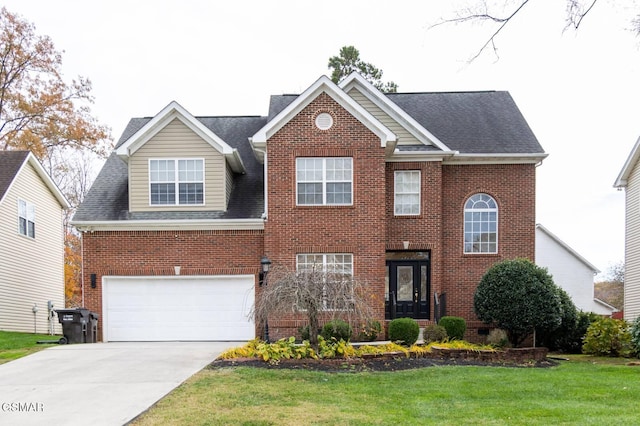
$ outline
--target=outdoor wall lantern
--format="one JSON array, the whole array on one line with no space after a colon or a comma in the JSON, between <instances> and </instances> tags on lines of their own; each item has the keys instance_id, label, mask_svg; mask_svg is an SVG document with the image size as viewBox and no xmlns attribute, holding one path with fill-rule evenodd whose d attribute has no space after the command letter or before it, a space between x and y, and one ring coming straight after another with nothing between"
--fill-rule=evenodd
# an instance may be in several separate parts
<instances>
[{"instance_id":1,"label":"outdoor wall lantern","mask_svg":"<svg viewBox=\"0 0 640 426\"><path fill-rule=\"evenodd\" d=\"M264 286L262 285L266 283L266 278L268 273L270 269L271 263L272 263L266 255L264 256L263 256L260 262L261 264L261 271L259 275L259 286Z\"/></svg>"}]
</instances>

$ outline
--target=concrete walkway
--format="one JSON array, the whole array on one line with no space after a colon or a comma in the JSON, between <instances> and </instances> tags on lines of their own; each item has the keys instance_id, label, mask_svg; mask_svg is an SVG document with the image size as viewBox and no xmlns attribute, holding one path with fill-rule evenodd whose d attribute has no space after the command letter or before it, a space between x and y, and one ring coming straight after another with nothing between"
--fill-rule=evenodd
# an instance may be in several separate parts
<instances>
[{"instance_id":1,"label":"concrete walkway","mask_svg":"<svg viewBox=\"0 0 640 426\"><path fill-rule=\"evenodd\" d=\"M213 360L225 349L244 344L240 342L143 342L137 343L103 343L55 346L20 359L0 365L0 425L123 425L133 419Z\"/></svg>"}]
</instances>

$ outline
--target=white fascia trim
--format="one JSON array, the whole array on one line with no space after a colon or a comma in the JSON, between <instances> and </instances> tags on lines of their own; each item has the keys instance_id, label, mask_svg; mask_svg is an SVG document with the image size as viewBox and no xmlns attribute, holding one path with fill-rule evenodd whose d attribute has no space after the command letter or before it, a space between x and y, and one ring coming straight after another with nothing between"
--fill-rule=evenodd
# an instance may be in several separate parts
<instances>
[{"instance_id":1,"label":"white fascia trim","mask_svg":"<svg viewBox=\"0 0 640 426\"><path fill-rule=\"evenodd\" d=\"M323 75L283 110L277 115L251 138L251 142L254 148L264 148L267 140L310 103L319 95L323 92L327 94L339 104L353 115L369 129L381 139L381 147L385 147L388 142L396 142L396 135L383 124L356 102L327 77Z\"/></svg>"},{"instance_id":2,"label":"white fascia trim","mask_svg":"<svg viewBox=\"0 0 640 426\"><path fill-rule=\"evenodd\" d=\"M346 93L354 87L362 89L361 93L388 115L400 124L415 137L426 145L433 145L444 151L451 151L446 145L409 115L357 72L353 72L345 79L339 85Z\"/></svg>"},{"instance_id":3,"label":"white fascia trim","mask_svg":"<svg viewBox=\"0 0 640 426\"><path fill-rule=\"evenodd\" d=\"M232 170L236 173L244 174L246 173L246 169L243 162L238 150L234 148L231 154L225 156L230 165Z\"/></svg>"},{"instance_id":4,"label":"white fascia trim","mask_svg":"<svg viewBox=\"0 0 640 426\"><path fill-rule=\"evenodd\" d=\"M448 151L442 152L438 151L434 152L406 151L400 151L396 150L391 157L386 159L387 162L410 162L417 161L415 162L434 161L445 161L446 158L449 158L458 154L458 151Z\"/></svg>"},{"instance_id":5,"label":"white fascia trim","mask_svg":"<svg viewBox=\"0 0 640 426\"><path fill-rule=\"evenodd\" d=\"M177 118L190 129L208 143L215 149L222 154L226 156L233 154L233 150L230 146L198 120L184 108L175 101L172 101L150 121L141 128L116 150L117 155L125 159L133 154L174 119Z\"/></svg>"},{"instance_id":6,"label":"white fascia trim","mask_svg":"<svg viewBox=\"0 0 640 426\"><path fill-rule=\"evenodd\" d=\"M640 137L639 137L631 151L631 152L627 159L616 180L614 183L614 187L618 188L622 188L627 186L629 176L636 164L640 155Z\"/></svg>"},{"instance_id":7,"label":"white fascia trim","mask_svg":"<svg viewBox=\"0 0 640 426\"><path fill-rule=\"evenodd\" d=\"M615 312L619 312L619 310L613 306L605 302L600 299L596 298L593 299L596 304L599 304L612 311L612 313Z\"/></svg>"},{"instance_id":8,"label":"white fascia trim","mask_svg":"<svg viewBox=\"0 0 640 426\"><path fill-rule=\"evenodd\" d=\"M543 153L519 154L511 154L507 153L501 154L470 154L458 154L450 157L443 162L446 164L537 164L542 162L549 154Z\"/></svg>"},{"instance_id":9,"label":"white fascia trim","mask_svg":"<svg viewBox=\"0 0 640 426\"><path fill-rule=\"evenodd\" d=\"M63 209L67 209L71 208L71 205L39 161L30 151L25 160L18 170L10 184L5 192L4 196L0 200L0 204L4 201L4 197L8 194L22 172L26 164L30 164L35 170L45 185L56 199Z\"/></svg>"},{"instance_id":10,"label":"white fascia trim","mask_svg":"<svg viewBox=\"0 0 640 426\"><path fill-rule=\"evenodd\" d=\"M80 221L71 223L81 232L103 231L163 231L172 230L181 231L204 230L264 230L264 219L212 219L210 220L135 220L113 221Z\"/></svg>"}]
</instances>

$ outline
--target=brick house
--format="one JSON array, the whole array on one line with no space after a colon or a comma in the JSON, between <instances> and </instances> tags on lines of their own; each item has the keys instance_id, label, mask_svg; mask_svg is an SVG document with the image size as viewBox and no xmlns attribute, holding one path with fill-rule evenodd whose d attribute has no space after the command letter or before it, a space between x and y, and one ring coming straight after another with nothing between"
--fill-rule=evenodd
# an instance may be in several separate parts
<instances>
[{"instance_id":1,"label":"brick house","mask_svg":"<svg viewBox=\"0 0 640 426\"><path fill-rule=\"evenodd\" d=\"M244 340L256 336L256 326L245 318L255 299L261 258L266 255L273 263L300 269L312 263L340 268L369 283L375 317L382 322L393 317L415 317L423 326L442 313L466 318L469 340L478 340L484 326L473 314L473 291L486 269L499 260L517 257L535 258L535 170L546 155L508 92L410 93L383 94L355 72L337 86L324 76L299 95L272 95L267 117L195 117L174 101L154 117L132 119L73 220L83 234L85 306L101 314L102 340ZM294 315L269 320L272 338L294 335L304 320Z\"/></svg>"}]
</instances>

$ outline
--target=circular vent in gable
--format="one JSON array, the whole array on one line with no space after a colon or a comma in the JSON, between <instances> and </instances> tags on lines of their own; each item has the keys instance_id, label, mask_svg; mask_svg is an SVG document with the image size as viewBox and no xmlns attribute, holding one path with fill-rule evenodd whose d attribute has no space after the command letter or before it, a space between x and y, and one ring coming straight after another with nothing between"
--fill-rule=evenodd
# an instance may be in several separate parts
<instances>
[{"instance_id":1,"label":"circular vent in gable","mask_svg":"<svg viewBox=\"0 0 640 426\"><path fill-rule=\"evenodd\" d=\"M323 130L327 130L331 128L333 124L333 117L328 113L321 113L316 116L315 123L318 129Z\"/></svg>"}]
</instances>

